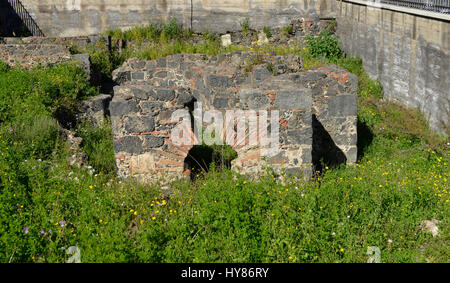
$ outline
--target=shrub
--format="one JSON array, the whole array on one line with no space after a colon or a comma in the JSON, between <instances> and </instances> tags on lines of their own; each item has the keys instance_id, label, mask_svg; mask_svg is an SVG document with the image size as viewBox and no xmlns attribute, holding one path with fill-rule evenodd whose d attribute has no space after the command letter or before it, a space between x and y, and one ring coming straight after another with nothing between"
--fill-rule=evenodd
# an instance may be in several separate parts
<instances>
[{"instance_id":1,"label":"shrub","mask_svg":"<svg viewBox=\"0 0 450 283\"><path fill-rule=\"evenodd\" d=\"M264 26L263 31L265 34L267 38L271 38L272 36L272 34L269 27L265 27Z\"/></svg>"},{"instance_id":2,"label":"shrub","mask_svg":"<svg viewBox=\"0 0 450 283\"><path fill-rule=\"evenodd\" d=\"M249 18L245 18L241 23L241 30L244 35L249 33L250 29L250 27Z\"/></svg>"},{"instance_id":3,"label":"shrub","mask_svg":"<svg viewBox=\"0 0 450 283\"><path fill-rule=\"evenodd\" d=\"M69 49L69 51L72 55L75 54L80 54L82 53L80 48L79 48L77 44L72 44Z\"/></svg>"},{"instance_id":4,"label":"shrub","mask_svg":"<svg viewBox=\"0 0 450 283\"><path fill-rule=\"evenodd\" d=\"M125 34L121 29L117 28L118 29L111 30L107 30L105 33L105 34L114 38L127 39Z\"/></svg>"},{"instance_id":5,"label":"shrub","mask_svg":"<svg viewBox=\"0 0 450 283\"><path fill-rule=\"evenodd\" d=\"M137 44L139 44L146 40L156 41L159 39L161 32L161 28L159 27L155 24L151 24L147 26L137 26L125 32L125 39L131 40L135 40Z\"/></svg>"},{"instance_id":6,"label":"shrub","mask_svg":"<svg viewBox=\"0 0 450 283\"><path fill-rule=\"evenodd\" d=\"M0 74L2 73L6 73L9 69L9 67L5 62L1 61L0 62Z\"/></svg>"},{"instance_id":7,"label":"shrub","mask_svg":"<svg viewBox=\"0 0 450 283\"><path fill-rule=\"evenodd\" d=\"M330 61L335 62L339 59L342 54L342 50L341 50L338 38L335 36L330 34L330 31L324 30L316 37L310 35L305 38L306 42L306 45L313 56L318 57L324 57Z\"/></svg>"},{"instance_id":8,"label":"shrub","mask_svg":"<svg viewBox=\"0 0 450 283\"><path fill-rule=\"evenodd\" d=\"M161 37L161 39L162 41L175 39L175 38L179 38L182 34L182 30L180 26L178 24L175 18L172 18L169 23L162 26Z\"/></svg>"},{"instance_id":9,"label":"shrub","mask_svg":"<svg viewBox=\"0 0 450 283\"><path fill-rule=\"evenodd\" d=\"M218 35L212 32L211 32L208 31L203 33L203 37L207 42L209 44L220 44L220 39Z\"/></svg>"},{"instance_id":10,"label":"shrub","mask_svg":"<svg viewBox=\"0 0 450 283\"><path fill-rule=\"evenodd\" d=\"M282 30L284 35L287 36L291 35L293 32L293 26L290 24L286 25L282 28L284 29Z\"/></svg>"},{"instance_id":11,"label":"shrub","mask_svg":"<svg viewBox=\"0 0 450 283\"><path fill-rule=\"evenodd\" d=\"M153 44L140 49L133 54L133 56L143 59L152 60L174 54L185 53L196 53L212 55L216 55L222 52L229 52L239 50L245 48L234 47L236 46L230 46L226 48L222 48L219 40L210 42L209 40L205 43L195 44L189 43L182 41L170 42Z\"/></svg>"},{"instance_id":12,"label":"shrub","mask_svg":"<svg viewBox=\"0 0 450 283\"><path fill-rule=\"evenodd\" d=\"M189 29L184 29L180 26L175 18L172 18L168 23L154 24L154 23L147 25L137 25L134 27L125 31L119 29L106 31L106 34L114 38L119 38L124 40L135 41L139 45L146 41L160 42L160 41L164 42L168 40L179 39L186 39L192 37L193 31Z\"/></svg>"},{"instance_id":13,"label":"shrub","mask_svg":"<svg viewBox=\"0 0 450 283\"><path fill-rule=\"evenodd\" d=\"M243 72L244 72L244 76L247 76L248 74L248 73L252 72L254 67L261 64L265 63L264 57L263 54L258 52L259 53L253 54L252 54L246 62Z\"/></svg>"}]
</instances>

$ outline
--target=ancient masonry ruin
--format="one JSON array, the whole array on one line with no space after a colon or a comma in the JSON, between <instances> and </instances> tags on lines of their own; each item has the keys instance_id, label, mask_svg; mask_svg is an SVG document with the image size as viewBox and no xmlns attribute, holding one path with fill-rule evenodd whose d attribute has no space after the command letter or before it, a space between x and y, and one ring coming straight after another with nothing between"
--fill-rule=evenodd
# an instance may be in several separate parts
<instances>
[{"instance_id":1,"label":"ancient masonry ruin","mask_svg":"<svg viewBox=\"0 0 450 283\"><path fill-rule=\"evenodd\" d=\"M64 62L76 62L87 73L89 78L92 76L91 64L89 54L71 54L70 49L71 45L81 46L86 47L91 38L96 40L97 36L90 37L66 38L51 38L39 37L17 38L0 38L0 61L4 62L11 67L20 66L30 70L38 65L46 66L47 65L52 65Z\"/></svg>"},{"instance_id":2,"label":"ancient masonry ruin","mask_svg":"<svg viewBox=\"0 0 450 283\"><path fill-rule=\"evenodd\" d=\"M313 164L355 163L357 154L357 78L343 69L333 65L305 71L301 57L294 55L278 56L245 52L234 52L215 56L195 54L179 54L151 61L131 58L112 74L117 85L114 89L114 95L109 107L113 129L115 157L120 177L133 177L144 182L162 178L181 178L191 175L186 159L193 145L177 145L171 138L172 129L187 121L183 120L173 121L171 117L175 110L185 109L192 113L195 102L202 102L204 111L214 109L224 112L234 110L279 110L279 150L276 155L264 157L264 145L238 144L235 138L231 145L239 156L232 161L232 169L249 175L261 172L263 166L267 165L279 172L283 171L293 175L310 176ZM249 124L245 123L245 131L249 134ZM238 127L234 120L231 126ZM264 136L258 133L257 138Z\"/></svg>"}]
</instances>

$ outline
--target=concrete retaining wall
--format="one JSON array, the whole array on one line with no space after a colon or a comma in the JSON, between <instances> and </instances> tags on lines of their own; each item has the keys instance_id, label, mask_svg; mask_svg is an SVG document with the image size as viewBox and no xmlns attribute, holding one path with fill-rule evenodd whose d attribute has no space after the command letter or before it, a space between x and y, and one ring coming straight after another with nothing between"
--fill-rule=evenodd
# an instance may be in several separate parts
<instances>
[{"instance_id":1,"label":"concrete retaining wall","mask_svg":"<svg viewBox=\"0 0 450 283\"><path fill-rule=\"evenodd\" d=\"M343 48L348 55L359 55L362 59L367 72L373 78L378 78L384 87L385 96L388 100L400 102L408 107L419 108L429 121L432 129L438 132L448 135L449 102L450 94L450 16L377 3L378 7L367 6L365 1L351 1L337 2L338 8L337 13L338 28L337 32L341 39Z\"/></svg>"},{"instance_id":2,"label":"concrete retaining wall","mask_svg":"<svg viewBox=\"0 0 450 283\"><path fill-rule=\"evenodd\" d=\"M108 29L121 28L128 28L138 25L167 20L173 16L186 27L191 27L195 30L226 31L238 30L242 21L248 16L252 27L261 28L265 26L274 26L288 24L290 19L304 16L335 17L335 2L331 0L318 0L314 1L302 0L254 0L250 1L238 0L129 0L22 0L22 2L46 36L73 36L94 34L103 32Z\"/></svg>"}]
</instances>

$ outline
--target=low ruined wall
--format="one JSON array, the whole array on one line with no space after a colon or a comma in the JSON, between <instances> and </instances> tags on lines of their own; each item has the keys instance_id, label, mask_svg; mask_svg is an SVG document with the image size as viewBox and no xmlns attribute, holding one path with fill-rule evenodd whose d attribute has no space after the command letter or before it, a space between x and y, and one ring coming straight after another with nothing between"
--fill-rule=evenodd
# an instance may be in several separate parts
<instances>
[{"instance_id":1,"label":"low ruined wall","mask_svg":"<svg viewBox=\"0 0 450 283\"><path fill-rule=\"evenodd\" d=\"M366 1L353 0L338 2L338 28L337 32L341 40L343 48L348 55L357 55L362 58L366 71L372 78L379 79L384 88L385 98L392 101L397 101L409 107L420 109L428 120L432 129L445 135L448 129L450 82L450 15L446 15L376 3L378 6L368 6Z\"/></svg>"},{"instance_id":2,"label":"low ruined wall","mask_svg":"<svg viewBox=\"0 0 450 283\"><path fill-rule=\"evenodd\" d=\"M13 66L19 64L26 68L29 68L39 63L46 64L48 63L52 64L64 61L70 60L72 57L69 50L69 47L61 45L55 44L0 44L0 60L6 62L8 65Z\"/></svg>"},{"instance_id":3,"label":"low ruined wall","mask_svg":"<svg viewBox=\"0 0 450 283\"><path fill-rule=\"evenodd\" d=\"M87 47L85 46L91 45L102 39L106 41L108 37L105 35L93 35L89 36L65 37L37 37L33 36L23 37L0 37L0 44L24 44L47 45L61 45L70 46L75 45L80 48Z\"/></svg>"},{"instance_id":4,"label":"low ruined wall","mask_svg":"<svg viewBox=\"0 0 450 283\"><path fill-rule=\"evenodd\" d=\"M294 175L311 175L312 162L351 163L356 162L356 147L357 77L335 66L324 67L313 71L304 71L301 57L293 55L280 56L262 55L257 64L249 68L249 62L255 60L255 53L236 52L216 56L180 54L151 61L131 59L112 74L119 86L114 87L114 95L109 107L114 135L114 148L120 177L133 177L146 181L164 177L182 177L190 174L186 158L193 144L176 145L172 138L173 129L182 126L188 134L203 132L184 119L172 121L172 113L183 108L194 118L199 116L194 104L202 102L202 111L215 110L220 112L223 117L227 117L227 110L255 111L260 119L264 114L262 110L268 111L266 119L276 117L275 123L270 125L270 130L279 129L279 135L276 139L277 154L266 154L272 147L261 142L266 138L272 137L273 132L266 132L261 128L256 133L257 144L241 143L236 136L230 139L222 136L236 151L238 156L232 163L232 168L242 173L256 174L262 171L262 166L268 165L278 172L284 171ZM223 127L237 132L239 128L244 130L247 140L253 135L249 122L242 124L236 119L225 120ZM208 120L198 123L207 129ZM194 136L191 141L198 141Z\"/></svg>"},{"instance_id":5,"label":"low ruined wall","mask_svg":"<svg viewBox=\"0 0 450 283\"><path fill-rule=\"evenodd\" d=\"M335 1L329 0L308 1L304 0L277 0L273 1L261 0L252 1L234 0L227 1L217 0L141 0L137 1L113 0L90 1L86 0L20 0L46 36L75 36L101 33L109 29L120 28L128 28L153 22L167 21L173 16L185 27L191 27L196 31L208 31L222 32L241 29L240 24L247 16L250 20L250 26L258 28L288 24L291 18L318 16L326 18L335 16Z\"/></svg>"}]
</instances>

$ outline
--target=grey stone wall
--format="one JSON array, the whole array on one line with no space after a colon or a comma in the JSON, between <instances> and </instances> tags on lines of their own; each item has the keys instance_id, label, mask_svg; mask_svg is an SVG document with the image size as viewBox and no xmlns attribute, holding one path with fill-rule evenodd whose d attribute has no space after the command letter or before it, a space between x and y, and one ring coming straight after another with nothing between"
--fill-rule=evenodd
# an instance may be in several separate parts
<instances>
[{"instance_id":1,"label":"grey stone wall","mask_svg":"<svg viewBox=\"0 0 450 283\"><path fill-rule=\"evenodd\" d=\"M82 48L94 43L101 39L106 40L108 36L104 35L94 35L90 36L65 37L35 37L31 36L25 37L1 37L0 42L4 44L25 44L46 45L63 45L68 46L75 45L78 47Z\"/></svg>"},{"instance_id":2,"label":"grey stone wall","mask_svg":"<svg viewBox=\"0 0 450 283\"><path fill-rule=\"evenodd\" d=\"M276 0L272 1L262 0L245 1L241 0L233 0L227 1L215 0L111 0L91 1L87 0L22 0L22 2L46 36L73 36L95 34L101 33L109 29L120 28L128 28L153 22L166 21L174 16L185 27L190 27L198 31L206 31L224 32L240 29L240 23L248 16L251 26L261 29L265 26L274 26L288 24L291 18L308 17L313 15L327 18L335 16L335 0L319 0L315 1L299 0Z\"/></svg>"},{"instance_id":3,"label":"grey stone wall","mask_svg":"<svg viewBox=\"0 0 450 283\"><path fill-rule=\"evenodd\" d=\"M223 112L230 109L241 110L279 110L279 152L274 156L269 156L264 162L263 145L230 144L236 151L239 157L232 161L232 168L243 173L257 174L262 171L262 166L268 165L279 172L284 170L294 175L310 175L313 162L328 162L353 164L356 160L356 144L357 80L355 76L334 65L306 72L305 73L301 57L293 55L277 56L265 54L249 71L248 62L254 60L255 53L235 52L216 56L185 54L175 55L151 61L131 59L113 73L113 78L119 85L114 88L114 95L109 107L113 129L117 166L121 177L131 176L146 181L164 177L170 178L188 176L190 172L185 160L192 145L175 145L170 138L171 130L182 122L171 121L171 116L174 111L181 109L191 109L193 101L203 102L203 110L214 109ZM192 131L192 125L185 126Z\"/></svg>"},{"instance_id":4,"label":"grey stone wall","mask_svg":"<svg viewBox=\"0 0 450 283\"><path fill-rule=\"evenodd\" d=\"M351 164L357 160L357 118L356 114L358 109L357 92L358 81L356 76L334 65L324 67L320 67L316 69L317 72L313 78L308 78L308 85L312 88L314 97L312 122L313 130L313 147L312 149L313 163L319 167L323 165L333 166L342 163Z\"/></svg>"},{"instance_id":5,"label":"grey stone wall","mask_svg":"<svg viewBox=\"0 0 450 283\"><path fill-rule=\"evenodd\" d=\"M409 107L420 109L428 120L432 129L448 136L449 123L450 73L450 16L435 14L420 15L423 11L404 8L381 4L377 7L372 7L348 1L342 1L338 7L338 27L337 32L341 40L343 48L348 55L358 55L362 58L366 70L371 77L379 80L383 86L386 99L399 102Z\"/></svg>"},{"instance_id":6,"label":"grey stone wall","mask_svg":"<svg viewBox=\"0 0 450 283\"><path fill-rule=\"evenodd\" d=\"M0 44L0 60L12 67L19 65L27 69L30 69L39 64L45 65L50 64L50 65L63 62L72 62L81 67L86 74L86 78L92 82L94 81L91 75L92 74L90 58L89 54L76 54L72 55L70 52L70 47L65 45L55 44L41 44L29 43L23 44Z\"/></svg>"},{"instance_id":7,"label":"grey stone wall","mask_svg":"<svg viewBox=\"0 0 450 283\"><path fill-rule=\"evenodd\" d=\"M91 122L95 126L99 126L103 124L105 120L105 117L109 117L109 104L112 98L111 95L105 94L101 94L86 100L82 101L78 109L78 118L82 120L85 119Z\"/></svg>"},{"instance_id":8,"label":"grey stone wall","mask_svg":"<svg viewBox=\"0 0 450 283\"><path fill-rule=\"evenodd\" d=\"M13 66L19 64L25 67L25 68L29 68L39 63L43 63L44 64L48 63L53 64L58 62L70 60L72 57L69 50L69 47L61 45L53 44L0 44L0 60L6 62L8 65Z\"/></svg>"}]
</instances>

